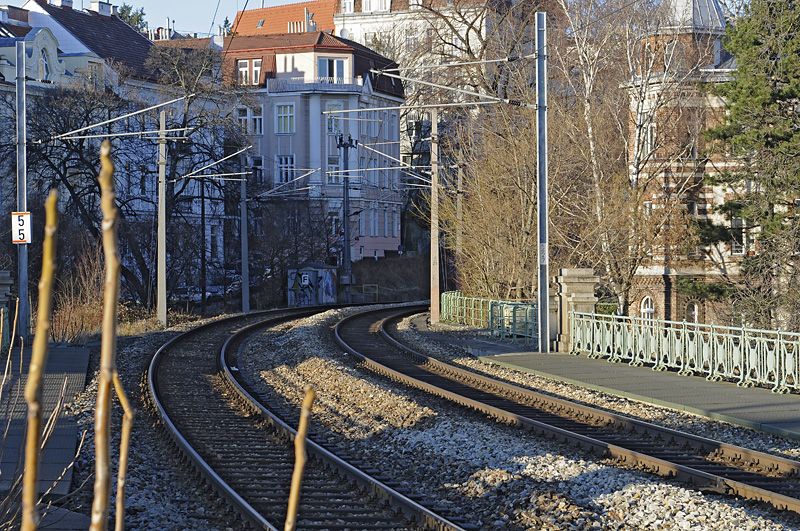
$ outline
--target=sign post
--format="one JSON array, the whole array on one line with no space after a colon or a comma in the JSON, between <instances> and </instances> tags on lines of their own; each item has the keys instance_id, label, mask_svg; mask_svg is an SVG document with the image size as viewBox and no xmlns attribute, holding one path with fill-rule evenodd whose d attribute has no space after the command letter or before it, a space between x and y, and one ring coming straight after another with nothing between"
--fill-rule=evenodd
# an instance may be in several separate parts
<instances>
[{"instance_id":1,"label":"sign post","mask_svg":"<svg viewBox=\"0 0 800 531\"><path fill-rule=\"evenodd\" d=\"M26 140L27 136L26 125L26 58L25 43L17 40L16 47L17 64L16 73L16 102L17 164L17 214L27 214L28 240L30 240L30 219L27 206L27 179ZM28 253L27 242L18 242L14 242L19 244L18 249L18 293L19 299L18 322L18 335L24 343L28 340L30 323L30 307L28 297ZM19 226L14 224L14 241L19 235ZM16 219L17 223L22 219L24 224L24 216Z\"/></svg>"}]
</instances>

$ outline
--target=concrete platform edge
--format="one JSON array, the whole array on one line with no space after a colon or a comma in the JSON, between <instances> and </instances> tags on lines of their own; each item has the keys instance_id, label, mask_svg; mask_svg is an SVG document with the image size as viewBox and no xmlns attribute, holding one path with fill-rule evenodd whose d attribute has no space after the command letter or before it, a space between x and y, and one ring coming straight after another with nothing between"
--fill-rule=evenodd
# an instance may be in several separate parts
<instances>
[{"instance_id":1,"label":"concrete platform edge","mask_svg":"<svg viewBox=\"0 0 800 531\"><path fill-rule=\"evenodd\" d=\"M702 409L690 407L672 402L661 400L588 383L523 367L498 360L495 356L487 356L477 352L472 352L481 361L551 379L565 383L579 386L598 391L623 397L645 403L669 408L694 414L740 426L792 439L800 440L800 432L780 428L767 424L756 423ZM467 349L471 351L478 349Z\"/></svg>"}]
</instances>

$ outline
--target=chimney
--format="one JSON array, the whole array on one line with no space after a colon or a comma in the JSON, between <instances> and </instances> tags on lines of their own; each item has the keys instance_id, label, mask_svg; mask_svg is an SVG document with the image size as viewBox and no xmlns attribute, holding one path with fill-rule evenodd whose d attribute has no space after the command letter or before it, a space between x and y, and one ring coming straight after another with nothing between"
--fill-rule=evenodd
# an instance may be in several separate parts
<instances>
[{"instance_id":1,"label":"chimney","mask_svg":"<svg viewBox=\"0 0 800 531\"><path fill-rule=\"evenodd\" d=\"M73 1L71 0L51 0L52 5L59 7L65 8L72 9L73 5Z\"/></svg>"},{"instance_id":2,"label":"chimney","mask_svg":"<svg viewBox=\"0 0 800 531\"><path fill-rule=\"evenodd\" d=\"M112 16L112 6L110 3L102 1L93 0L91 3L91 10L96 12L101 15L106 16ZM65 0L61 0L62 2Z\"/></svg>"}]
</instances>

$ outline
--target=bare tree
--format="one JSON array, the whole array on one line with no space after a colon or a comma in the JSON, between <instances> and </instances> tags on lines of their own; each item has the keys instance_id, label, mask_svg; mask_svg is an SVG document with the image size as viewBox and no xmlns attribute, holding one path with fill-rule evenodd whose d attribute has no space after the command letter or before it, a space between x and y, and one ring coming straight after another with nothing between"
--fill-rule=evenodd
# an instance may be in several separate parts
<instances>
[{"instance_id":1,"label":"bare tree","mask_svg":"<svg viewBox=\"0 0 800 531\"><path fill-rule=\"evenodd\" d=\"M166 101L185 96L184 100L169 108L167 129L175 130L169 135L184 137L168 143L167 207L170 226L168 248L175 252L169 265L177 271L197 270L196 254L180 254L182 250L199 250L203 237L192 214L199 196L197 181L181 177L226 156L243 144L244 137L232 109L246 98L222 85L221 51L208 48L191 49L154 47L148 64L159 81L158 85L131 82L119 65L113 65L104 81L89 77L78 79L75 84L39 90L29 96L28 129L32 138L28 152L31 207L35 213L40 199L36 191L51 188L61 189L64 222L77 230L67 232L66 240L74 236L74 250L68 244L62 259L69 263L86 235L90 241L99 242L101 235L100 220L96 214L100 199L100 189L95 177L98 171L100 135L127 134L113 139L116 166L117 200L120 211L119 234L123 258L121 269L124 292L142 302L153 302L158 168L155 155L157 146L148 132L158 129L157 112L141 114L97 128L67 136L60 135L148 107L154 99ZM10 138L0 146L5 164L3 173L11 175L14 146ZM0 102L8 112L1 113L4 121L13 118L14 94L6 94ZM228 193L223 181L211 181L208 194L220 197ZM174 279L178 276L172 271L168 278ZM180 226L196 228L183 230Z\"/></svg>"},{"instance_id":2,"label":"bare tree","mask_svg":"<svg viewBox=\"0 0 800 531\"><path fill-rule=\"evenodd\" d=\"M642 267L661 264L675 255L689 256L676 247L677 234L689 232L684 209L687 196L701 185L704 160L699 154L698 140L703 118L698 101L702 97L694 86L713 53L713 39L696 40L671 17L668 2L658 4L601 2L594 0L558 0L567 24L558 45L554 46L555 66L580 110L582 123L574 123L574 140L585 163L590 183L593 227L581 237L598 242L593 251L595 264L618 301L620 313L627 313L634 281Z\"/></svg>"}]
</instances>

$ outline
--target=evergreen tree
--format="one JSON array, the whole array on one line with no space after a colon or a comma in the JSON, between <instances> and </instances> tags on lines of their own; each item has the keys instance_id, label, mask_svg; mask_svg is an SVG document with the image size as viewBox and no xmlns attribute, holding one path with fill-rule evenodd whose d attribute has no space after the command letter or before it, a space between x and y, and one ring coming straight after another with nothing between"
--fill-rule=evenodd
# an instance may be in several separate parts
<instances>
[{"instance_id":1,"label":"evergreen tree","mask_svg":"<svg viewBox=\"0 0 800 531\"><path fill-rule=\"evenodd\" d=\"M798 257L800 253L800 209L796 204L800 196L800 63L800 2L793 0L752 0L735 26L729 29L725 45L735 58L737 66L731 80L713 89L726 100L727 112L723 124L709 132L721 148L739 164L715 179L714 184L727 185L728 199L720 209L729 220L732 241L744 246L745 255L739 273L731 276L736 306L745 323L755 326L800 330L800 279ZM756 241L747 248L753 237Z\"/></svg>"},{"instance_id":2,"label":"evergreen tree","mask_svg":"<svg viewBox=\"0 0 800 531\"><path fill-rule=\"evenodd\" d=\"M147 28L147 24L145 20L145 13L143 8L135 9L130 5L123 3L117 13L117 17L139 31L143 31Z\"/></svg>"}]
</instances>

